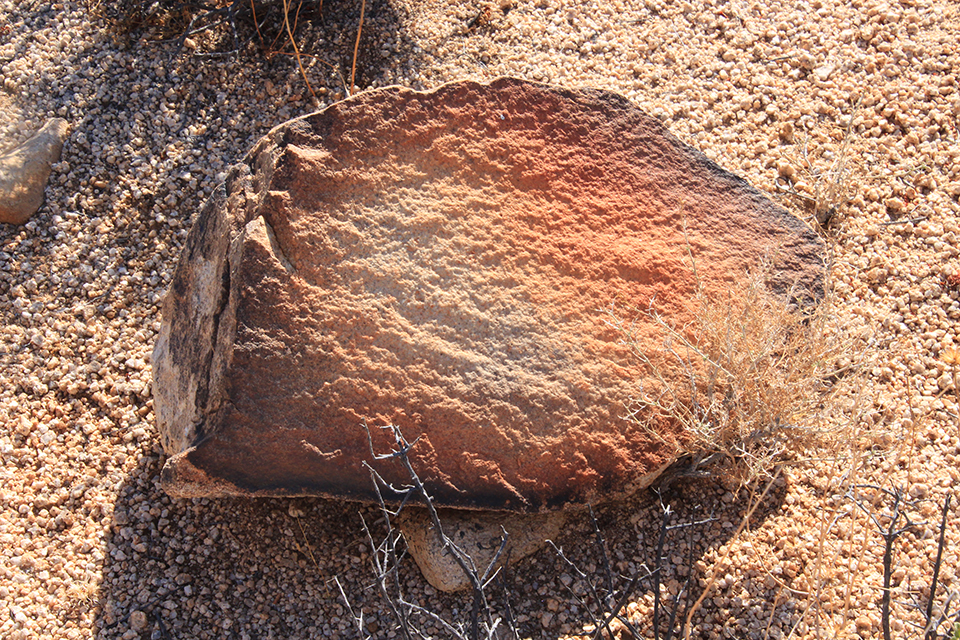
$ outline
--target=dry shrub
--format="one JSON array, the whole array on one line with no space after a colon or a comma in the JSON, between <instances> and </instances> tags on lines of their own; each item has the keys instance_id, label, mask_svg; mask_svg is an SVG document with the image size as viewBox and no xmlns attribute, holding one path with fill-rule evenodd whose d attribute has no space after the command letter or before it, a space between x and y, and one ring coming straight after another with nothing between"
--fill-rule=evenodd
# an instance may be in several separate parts
<instances>
[{"instance_id":1,"label":"dry shrub","mask_svg":"<svg viewBox=\"0 0 960 640\"><path fill-rule=\"evenodd\" d=\"M692 323L678 327L652 304L645 310L636 310L632 323L613 315L612 324L622 333L622 341L641 362L645 375L628 415L655 437L662 438L657 426L669 422L682 426L686 438L675 443L689 459L694 470L708 462L727 461L733 478L746 483L768 474L776 465L826 442L833 432L825 418L830 401L841 394L839 382L858 369L852 357L855 346L834 328L832 298L828 291L817 305L798 301L811 299L803 292L776 292L768 285L774 264L768 261L721 296L708 294L700 285L691 306ZM660 349L653 353L641 349L637 331L653 326L662 339Z\"/></svg>"},{"instance_id":2,"label":"dry shrub","mask_svg":"<svg viewBox=\"0 0 960 640\"><path fill-rule=\"evenodd\" d=\"M815 140L808 131L800 143L781 152L783 159L789 164L780 173L776 186L778 192L791 196L807 214L806 220L813 226L825 229L829 227L839 212L856 194L858 188L852 179L855 174L861 174L860 161L849 154L853 137L853 126L860 108L859 99L847 117L842 129L833 129L828 136L819 131ZM781 131L781 139L789 145L793 144L793 123L786 123ZM824 145L830 147L831 155L827 155Z\"/></svg>"},{"instance_id":3,"label":"dry shrub","mask_svg":"<svg viewBox=\"0 0 960 640\"><path fill-rule=\"evenodd\" d=\"M833 159L824 167L822 158L814 159L813 154L810 150L811 142L808 136L794 153L784 153L784 157L790 161L792 166L799 167L799 174L796 182L789 178L781 177L782 183L778 181L778 190L799 200L804 211L808 213L806 220L822 228L828 228L839 210L851 200L857 190L850 181L850 160L848 153L850 130L849 125Z\"/></svg>"}]
</instances>

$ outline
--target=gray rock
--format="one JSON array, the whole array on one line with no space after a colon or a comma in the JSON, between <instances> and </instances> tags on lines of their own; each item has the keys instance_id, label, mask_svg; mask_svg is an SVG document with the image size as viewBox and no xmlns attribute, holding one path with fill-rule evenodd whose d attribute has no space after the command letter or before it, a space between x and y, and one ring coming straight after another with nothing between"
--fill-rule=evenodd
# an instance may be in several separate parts
<instances>
[{"instance_id":1,"label":"gray rock","mask_svg":"<svg viewBox=\"0 0 960 640\"><path fill-rule=\"evenodd\" d=\"M56 118L50 120L33 136L15 149L0 157L0 223L23 224L40 208L43 201L45 187L51 171L51 165L59 160L62 147L68 136L68 124L66 120Z\"/></svg>"},{"instance_id":2,"label":"gray rock","mask_svg":"<svg viewBox=\"0 0 960 640\"><path fill-rule=\"evenodd\" d=\"M440 510L439 515L445 535L471 559L481 579L494 559L500 567L509 559L511 564L539 550L550 540L557 538L567 518L566 511L547 514L519 514L472 512L457 510ZM405 509L401 513L397 523L404 537L409 551L427 581L436 589L446 592L460 591L470 587L470 581L450 552L446 548L425 509ZM501 556L496 557L506 531L506 545Z\"/></svg>"}]
</instances>

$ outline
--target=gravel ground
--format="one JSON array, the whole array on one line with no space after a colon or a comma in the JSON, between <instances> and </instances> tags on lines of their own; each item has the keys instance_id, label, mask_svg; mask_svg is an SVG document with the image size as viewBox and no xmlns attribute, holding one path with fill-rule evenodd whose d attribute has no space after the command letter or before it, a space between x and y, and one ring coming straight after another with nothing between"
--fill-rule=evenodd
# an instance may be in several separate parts
<instances>
[{"instance_id":1,"label":"gravel ground","mask_svg":"<svg viewBox=\"0 0 960 640\"><path fill-rule=\"evenodd\" d=\"M960 425L949 352L959 343L960 97L960 19L956 2L812 2L803 10L785 2L568 2L545 0L489 5L449 1L369 1L356 83L363 88L398 84L420 89L458 78L490 79L500 75L618 91L665 122L675 134L806 218L828 210L839 328L870 348L854 356L866 377L828 423L843 428L837 449L787 470L741 534L736 535L751 496L709 481L680 483L663 495L679 524L714 515L715 522L670 532L665 547L664 592L676 595L690 566L694 585L715 581L693 619L692 638L879 637L883 540L893 499L873 487L904 490L899 512L917 524L895 540L892 570L894 637L918 637L935 557L941 505L960 475ZM230 45L201 34L180 51L148 29L127 34L107 29L102 13L82 3L0 0L0 151L26 138L48 117L66 117L73 127L39 213L24 227L0 227L0 638L350 638L358 635L333 581L337 578L374 637L394 637L389 617L375 591L359 512L377 529L375 510L318 500L172 501L157 486L162 457L150 400L150 354L160 321L158 307L194 213L222 176L269 128L342 97L349 62L358 17L356 7L330 2L323 22L303 16L301 48L310 90L289 54L202 57ZM549 548L516 566L507 577L514 611L525 637L576 636L592 619L570 592L582 593L583 583ZM615 570L624 577L656 563L653 550L662 517L656 496L642 495L597 511ZM411 598L452 619L464 619L467 600L435 593L406 559L400 573ZM586 518L557 541L590 576L604 573ZM958 585L960 526L955 506L949 513L937 603ZM645 581L624 611L651 638L653 596Z\"/></svg>"}]
</instances>

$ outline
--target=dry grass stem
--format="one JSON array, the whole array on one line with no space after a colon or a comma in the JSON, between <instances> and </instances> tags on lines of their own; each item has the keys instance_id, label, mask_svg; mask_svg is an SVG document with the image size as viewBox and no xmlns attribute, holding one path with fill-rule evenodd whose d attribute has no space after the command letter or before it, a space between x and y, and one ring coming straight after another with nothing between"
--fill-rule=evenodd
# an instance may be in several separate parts
<instances>
[{"instance_id":1,"label":"dry grass stem","mask_svg":"<svg viewBox=\"0 0 960 640\"><path fill-rule=\"evenodd\" d=\"M354 45L353 56L351 68L350 83L348 95L352 95L355 88L355 77L356 65L364 18L365 10L366 0L362 0L358 29Z\"/></svg>"},{"instance_id":2,"label":"dry grass stem","mask_svg":"<svg viewBox=\"0 0 960 640\"><path fill-rule=\"evenodd\" d=\"M952 372L953 391L955 403L955 409L953 416L957 429L958 436L960 436L960 350L953 347L942 350L941 359L945 364L951 368Z\"/></svg>"},{"instance_id":3,"label":"dry grass stem","mask_svg":"<svg viewBox=\"0 0 960 640\"><path fill-rule=\"evenodd\" d=\"M792 175L782 176L776 185L778 190L801 200L815 222L821 229L829 226L838 209L850 200L850 170L848 166L848 153L853 136L853 125L861 105L862 98L857 101L844 126L839 148L828 168L822 170L818 168L819 162L812 158L809 135L803 140L798 157L789 157L790 163L799 165L803 175L811 181L812 185L804 186L805 181L799 179L795 183Z\"/></svg>"},{"instance_id":4,"label":"dry grass stem","mask_svg":"<svg viewBox=\"0 0 960 640\"><path fill-rule=\"evenodd\" d=\"M725 459L737 463L733 470L744 484L767 474L775 465L827 441L830 431L824 424L824 408L846 380L847 386L858 370L851 343L839 336L832 326L832 308L829 293L814 312L793 301L803 295L784 295L770 290L766 284L771 268L766 264L726 296L710 296L700 287L693 303L694 322L678 328L652 304L645 310L635 310L636 322L629 322L611 312L611 321L644 368L644 380L627 416L645 428L653 437L663 439L657 426L669 422L683 427L685 438L675 444L698 465L705 460ZM663 341L657 352L642 349L637 323L655 327Z\"/></svg>"},{"instance_id":5,"label":"dry grass stem","mask_svg":"<svg viewBox=\"0 0 960 640\"><path fill-rule=\"evenodd\" d=\"M319 102L307 76L301 58L300 54L289 19L289 7L288 0L283 0L284 22L290 43L293 48L299 70L308 89L315 102Z\"/></svg>"}]
</instances>

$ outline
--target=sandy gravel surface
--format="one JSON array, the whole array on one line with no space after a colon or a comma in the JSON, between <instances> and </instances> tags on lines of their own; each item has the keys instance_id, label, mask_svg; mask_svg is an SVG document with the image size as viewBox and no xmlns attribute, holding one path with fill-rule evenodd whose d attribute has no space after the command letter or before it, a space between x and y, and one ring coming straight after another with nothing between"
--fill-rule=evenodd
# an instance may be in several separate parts
<instances>
[{"instance_id":1,"label":"sandy gravel surface","mask_svg":"<svg viewBox=\"0 0 960 640\"><path fill-rule=\"evenodd\" d=\"M678 594L690 565L695 585L717 578L694 619L693 638L879 637L884 516L893 502L871 486L903 490L902 513L917 524L896 540L892 571L894 637L919 637L932 572L942 501L960 479L960 424L948 354L958 343L960 259L960 91L960 16L955 2L812 2L802 10L786 2L521 2L494 6L473 30L479 3L395 1L370 3L357 85L429 88L456 78L489 79L505 74L570 86L591 86L618 91L664 121L674 133L806 218L812 198L836 207L829 231L840 329L865 345L853 358L867 378L829 423L843 427L847 445L785 472L744 532L734 538L751 496L709 481L679 484L663 495L679 524L714 515L713 523L670 533L663 582L666 594ZM198 58L211 45L199 37L174 58L174 45L112 34L86 4L0 0L0 149L22 141L48 117L66 117L73 127L39 213L25 227L0 227L0 638L351 638L358 634L336 590L336 577L375 637L394 637L390 620L374 589L360 516L376 521L371 509L316 500L172 501L157 486L162 457L150 402L150 354L159 324L158 307L193 215L222 175L268 128L343 96L343 85L325 61L347 72L358 13L337 3L304 46L313 99L289 55ZM575 636L592 619L569 592L583 593L583 585L549 548L520 564L506 578L524 637ZM644 495L597 511L621 583L650 565L662 514L656 497ZM407 559L401 573L410 597L452 619L464 619L467 599L435 594ZM585 571L595 575L601 565L587 521L572 526L558 542ZM955 506L949 515L937 603L956 590L960 525ZM650 638L653 596L646 581L624 611ZM845 161L840 190L829 187Z\"/></svg>"}]
</instances>

